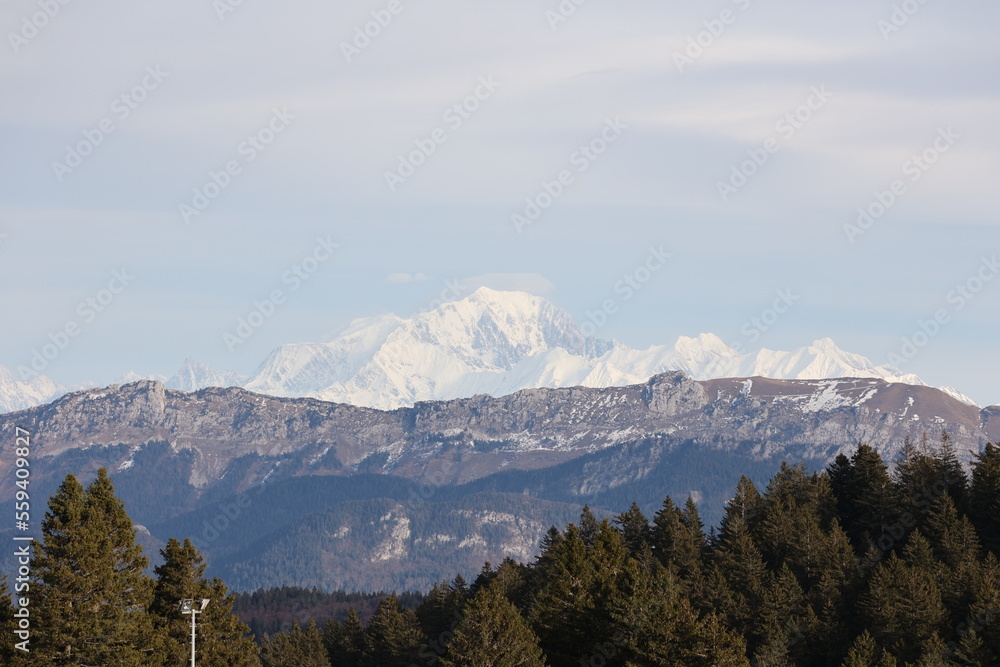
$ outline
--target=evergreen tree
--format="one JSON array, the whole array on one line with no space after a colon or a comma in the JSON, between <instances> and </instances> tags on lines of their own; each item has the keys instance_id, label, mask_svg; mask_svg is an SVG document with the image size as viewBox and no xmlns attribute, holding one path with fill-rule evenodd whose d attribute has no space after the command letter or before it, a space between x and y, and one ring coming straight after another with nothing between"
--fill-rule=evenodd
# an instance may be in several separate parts
<instances>
[{"instance_id":1,"label":"evergreen tree","mask_svg":"<svg viewBox=\"0 0 1000 667\"><path fill-rule=\"evenodd\" d=\"M924 515L929 509L929 501L944 491L945 487L936 488L942 477L942 467L927 448L925 437L923 446L917 446L907 437L893 476L899 488L905 507L916 515Z\"/></svg>"},{"instance_id":2,"label":"evergreen tree","mask_svg":"<svg viewBox=\"0 0 1000 667\"><path fill-rule=\"evenodd\" d=\"M6 583L7 575L0 575L0 658L5 664L11 660L13 655L13 647L15 642L14 627L15 623L14 610Z\"/></svg>"},{"instance_id":3,"label":"evergreen tree","mask_svg":"<svg viewBox=\"0 0 1000 667\"><path fill-rule=\"evenodd\" d=\"M714 569L706 584L706 602L710 610L718 610L726 615L729 626L747 639L751 651L755 650L764 637L754 633L759 627L759 611L764 604L764 594L772 582L772 576L740 515L733 515L730 520L714 555Z\"/></svg>"},{"instance_id":4,"label":"evergreen tree","mask_svg":"<svg viewBox=\"0 0 1000 667\"><path fill-rule=\"evenodd\" d=\"M936 457L941 471L943 481L951 498L962 513L967 511L968 478L961 464L958 460L950 435L944 429L941 434L941 443Z\"/></svg>"},{"instance_id":5,"label":"evergreen tree","mask_svg":"<svg viewBox=\"0 0 1000 667\"><path fill-rule=\"evenodd\" d=\"M615 520L620 530L585 507L578 526L549 530L533 566L506 559L496 568L487 563L470 589L461 577L434 585L414 614L391 595L381 600L367 629L353 608L343 623L330 619L321 634L315 623L264 637L258 659L244 625L232 614L233 598L220 580L205 580L205 561L189 541L169 540L154 582L142 573L146 564L125 511L104 470L86 490L69 475L50 502L32 564L32 654L27 662L12 651L11 601L0 577L0 664L143 666L186 664L190 621L176 610L179 599L212 599L198 619L198 663L211 666L406 667L418 664L642 667L731 665L773 667L781 665L894 667L898 665L984 667L1000 664L1000 562L988 547L996 535L1000 448L990 444L977 457L968 486L946 435L937 451L908 442L892 477L875 449L861 445L851 458L842 455L820 475L784 463L762 494L743 476L725 512L719 534L707 540L697 507L690 498L682 509L667 497L650 526L635 502ZM319 592L280 589L269 596L267 604L305 601L314 616L339 610L333 605L322 610Z\"/></svg>"},{"instance_id":6,"label":"evergreen tree","mask_svg":"<svg viewBox=\"0 0 1000 667\"><path fill-rule=\"evenodd\" d=\"M847 465L840 457L827 471L839 507L841 523L858 554L864 554L875 548L879 557L897 546L897 539L890 530L901 526L903 500L896 485L890 477L886 465L876 450L865 444L860 444Z\"/></svg>"},{"instance_id":7,"label":"evergreen tree","mask_svg":"<svg viewBox=\"0 0 1000 667\"><path fill-rule=\"evenodd\" d=\"M460 573L452 581L451 585L453 592L453 594L459 597L463 600L467 600L469 593L467 583Z\"/></svg>"},{"instance_id":8,"label":"evergreen tree","mask_svg":"<svg viewBox=\"0 0 1000 667\"><path fill-rule=\"evenodd\" d=\"M429 639L439 633L446 627L445 601L450 587L446 580L441 582L433 584L430 591L426 594L423 601L415 612L422 630ZM480 584L478 578L476 584Z\"/></svg>"},{"instance_id":9,"label":"evergreen tree","mask_svg":"<svg viewBox=\"0 0 1000 667\"><path fill-rule=\"evenodd\" d=\"M345 629L343 624L331 616L323 626L321 632L322 643L326 651L328 662L332 665L357 667L357 662L340 653L340 649L345 643Z\"/></svg>"},{"instance_id":10,"label":"evergreen tree","mask_svg":"<svg viewBox=\"0 0 1000 667\"><path fill-rule=\"evenodd\" d=\"M921 527L933 504L943 495L948 495L960 512L965 514L967 503L967 478L954 450L950 437L946 432L942 432L941 444L936 452L931 452L925 434L919 447L907 441L894 475L901 495L904 524Z\"/></svg>"},{"instance_id":11,"label":"evergreen tree","mask_svg":"<svg viewBox=\"0 0 1000 667\"><path fill-rule=\"evenodd\" d=\"M720 525L720 541L731 539L732 527L735 522L742 527L748 527L754 525L761 505L761 495L752 481L744 475L738 480L735 496L726 505L725 512Z\"/></svg>"},{"instance_id":12,"label":"evergreen tree","mask_svg":"<svg viewBox=\"0 0 1000 667\"><path fill-rule=\"evenodd\" d=\"M807 590L807 596L817 617L816 630L809 643L808 649L814 664L836 664L846 653L851 644L857 597L860 593L861 579L852 545L836 519L834 518L819 549L819 580Z\"/></svg>"},{"instance_id":13,"label":"evergreen tree","mask_svg":"<svg viewBox=\"0 0 1000 667\"><path fill-rule=\"evenodd\" d=\"M937 558L953 570L969 566L977 562L980 550L980 544L975 529L967 517L961 516L951 496L944 495L933 504L927 519L921 527L921 532L928 540Z\"/></svg>"},{"instance_id":14,"label":"evergreen tree","mask_svg":"<svg viewBox=\"0 0 1000 667\"><path fill-rule=\"evenodd\" d=\"M469 593L470 597L474 597L478 589L489 584L493 579L495 575L491 561L485 561L480 571L470 588Z\"/></svg>"},{"instance_id":15,"label":"evergreen tree","mask_svg":"<svg viewBox=\"0 0 1000 667\"><path fill-rule=\"evenodd\" d=\"M952 667L953 664L950 659L950 653L947 647L941 638L936 633L921 644L920 657L915 663L916 667Z\"/></svg>"},{"instance_id":16,"label":"evergreen tree","mask_svg":"<svg viewBox=\"0 0 1000 667\"><path fill-rule=\"evenodd\" d=\"M206 667L256 667L260 665L257 647L249 636L250 629L233 614L234 597L220 579L206 580L204 576L206 565L197 548L186 538L183 543L171 537L161 552L164 562L155 568L157 580L149 610L155 626L164 630L165 638L162 654L166 656L166 664L181 664L189 654L190 630L190 617L179 613L179 602L184 599L209 599L210 603L203 612L197 615L197 663Z\"/></svg>"},{"instance_id":17,"label":"evergreen tree","mask_svg":"<svg viewBox=\"0 0 1000 667\"><path fill-rule=\"evenodd\" d=\"M669 495L654 518L650 541L653 552L660 563L666 567L674 569L689 591L697 591L700 587L706 543L703 526L696 506L689 497L683 512L675 506Z\"/></svg>"},{"instance_id":18,"label":"evergreen tree","mask_svg":"<svg viewBox=\"0 0 1000 667\"><path fill-rule=\"evenodd\" d=\"M939 578L931 548L925 539L917 532L904 549L902 559L893 554L873 571L868 592L860 602L860 609L865 620L879 642L897 658L912 661L919 657L918 647L936 637L945 630L947 614L938 582Z\"/></svg>"},{"instance_id":19,"label":"evergreen tree","mask_svg":"<svg viewBox=\"0 0 1000 667\"><path fill-rule=\"evenodd\" d=\"M950 495L942 494L935 504L928 517L921 527L921 534L927 538L935 556L944 566L940 570L939 581L944 602L950 613L952 626L957 625L966 616L976 594L977 581L981 576L979 559L980 547L975 530L966 516L960 516Z\"/></svg>"},{"instance_id":20,"label":"evergreen tree","mask_svg":"<svg viewBox=\"0 0 1000 667\"><path fill-rule=\"evenodd\" d=\"M480 589L468 604L465 617L459 625L446 657L441 660L441 664L448 667L543 667L545 663L537 638L517 610L502 594L496 586L489 585Z\"/></svg>"},{"instance_id":21,"label":"evergreen tree","mask_svg":"<svg viewBox=\"0 0 1000 667\"><path fill-rule=\"evenodd\" d=\"M422 652L422 657L433 658L444 655L458 625L462 619L466 602L464 595L459 594L447 581L435 584L415 613L423 633L427 639L427 647ZM481 588L496 578L496 574L491 572L484 582L478 578L473 588Z\"/></svg>"},{"instance_id":22,"label":"evergreen tree","mask_svg":"<svg viewBox=\"0 0 1000 667\"><path fill-rule=\"evenodd\" d=\"M613 607L620 594L619 581L629 562L634 562L646 569L658 566L647 542L640 545L642 551L633 558L630 554L623 534L616 530L606 520L601 522L594 548L589 554L591 562L591 574L589 589L589 596L594 606L588 610L582 621L589 630L588 643L580 646L587 651L593 651L592 647L599 647L611 642L614 634Z\"/></svg>"},{"instance_id":23,"label":"evergreen tree","mask_svg":"<svg viewBox=\"0 0 1000 667\"><path fill-rule=\"evenodd\" d=\"M593 548L599 527L599 523L587 504L583 508L580 519L580 529L581 537L588 548Z\"/></svg>"},{"instance_id":24,"label":"evergreen tree","mask_svg":"<svg viewBox=\"0 0 1000 667\"><path fill-rule=\"evenodd\" d=\"M835 458L834 462L829 465L825 471L830 482L836 502L838 516L843 517L851 513L850 499L848 495L848 490L853 472L850 460L844 453L840 453ZM910 441L907 436L904 447L910 447Z\"/></svg>"},{"instance_id":25,"label":"evergreen tree","mask_svg":"<svg viewBox=\"0 0 1000 667\"><path fill-rule=\"evenodd\" d=\"M615 517L615 522L620 528L629 552L634 556L642 552L650 541L650 528L648 520L634 501L628 511Z\"/></svg>"},{"instance_id":26,"label":"evergreen tree","mask_svg":"<svg viewBox=\"0 0 1000 667\"><path fill-rule=\"evenodd\" d=\"M969 656L976 655L989 657L984 664L1000 664L1000 563L991 553L981 562L975 584L975 595L966 615L956 627L966 647L964 649Z\"/></svg>"},{"instance_id":27,"label":"evergreen tree","mask_svg":"<svg viewBox=\"0 0 1000 667\"><path fill-rule=\"evenodd\" d=\"M540 553L529 577L529 586L532 594L537 594L540 587L544 585L544 574L554 566L564 541L563 534L558 528L552 525L540 541L539 549Z\"/></svg>"},{"instance_id":28,"label":"evergreen tree","mask_svg":"<svg viewBox=\"0 0 1000 667\"><path fill-rule=\"evenodd\" d=\"M529 617L532 627L538 636L546 656L553 667L566 667L577 664L579 656L593 644L593 627L589 624L595 608L593 589L595 573L584 543L576 526L571 523L564 534L539 561L534 574L540 587L532 602Z\"/></svg>"},{"instance_id":29,"label":"evergreen tree","mask_svg":"<svg viewBox=\"0 0 1000 667\"><path fill-rule=\"evenodd\" d=\"M32 652L34 659L49 665L100 665L110 667L125 667L154 664L159 640L145 611L151 599L152 583L143 573L148 561L135 541L135 531L121 501L116 497L106 470L102 468L85 491L73 475L68 475L52 498L42 524L42 542L34 542L32 597L32 613L35 617Z\"/></svg>"},{"instance_id":30,"label":"evergreen tree","mask_svg":"<svg viewBox=\"0 0 1000 667\"><path fill-rule=\"evenodd\" d=\"M490 583L519 610L523 613L527 606L528 600L528 587L529 567L515 561L509 557L506 557L497 569Z\"/></svg>"},{"instance_id":31,"label":"evergreen tree","mask_svg":"<svg viewBox=\"0 0 1000 667\"><path fill-rule=\"evenodd\" d=\"M997 655L988 649L981 636L973 627L962 634L961 638L951 657L952 664L961 667L989 667L997 664Z\"/></svg>"},{"instance_id":32,"label":"evergreen tree","mask_svg":"<svg viewBox=\"0 0 1000 667\"><path fill-rule=\"evenodd\" d=\"M762 555L772 570L776 571L787 564L806 585L811 586L819 581L826 555L822 551L828 544L823 526L833 520L829 508L833 503L832 494L827 477L807 474L804 465L792 466L782 463L781 468L770 483L763 497L754 535L756 543L761 546Z\"/></svg>"},{"instance_id":33,"label":"evergreen tree","mask_svg":"<svg viewBox=\"0 0 1000 667\"><path fill-rule=\"evenodd\" d=\"M278 633L272 637L265 636L261 648L261 662L264 667L331 667L319 630L312 620L304 631L296 620L288 632Z\"/></svg>"},{"instance_id":34,"label":"evergreen tree","mask_svg":"<svg viewBox=\"0 0 1000 667\"><path fill-rule=\"evenodd\" d=\"M745 655L746 646L740 637L726 628L717 616L709 613L700 619L688 600L679 591L669 571L660 567L650 572L631 560L622 573L620 587L621 595L614 601L612 617L616 631L612 640L595 647L591 654L582 656L580 664L625 665L629 667L713 667L720 666L733 667L750 665Z\"/></svg>"},{"instance_id":35,"label":"evergreen tree","mask_svg":"<svg viewBox=\"0 0 1000 667\"><path fill-rule=\"evenodd\" d=\"M380 602L365 632L365 648L361 663L362 667L406 667L417 660L419 651L426 643L426 638L421 630L415 612L401 607L395 595L390 595ZM464 580L459 582L464 596Z\"/></svg>"},{"instance_id":36,"label":"evergreen tree","mask_svg":"<svg viewBox=\"0 0 1000 667\"><path fill-rule=\"evenodd\" d=\"M879 648L871 634L866 629L855 641L851 647L841 667L897 667L897 660L883 649Z\"/></svg>"},{"instance_id":37,"label":"evergreen tree","mask_svg":"<svg viewBox=\"0 0 1000 667\"><path fill-rule=\"evenodd\" d=\"M698 550L700 555L704 556L707 548L707 541L704 528L697 505L692 497L688 496L681 514L684 525L690 533Z\"/></svg>"},{"instance_id":38,"label":"evergreen tree","mask_svg":"<svg viewBox=\"0 0 1000 667\"><path fill-rule=\"evenodd\" d=\"M818 621L791 569L784 564L764 592L756 623L751 635L760 646L755 655L755 662L763 664L782 664L789 661L800 665L809 649Z\"/></svg>"},{"instance_id":39,"label":"evergreen tree","mask_svg":"<svg viewBox=\"0 0 1000 667\"><path fill-rule=\"evenodd\" d=\"M978 533L982 545L1000 559L1000 444L988 443L976 457L972 469L972 479L969 494L970 515Z\"/></svg>"},{"instance_id":40,"label":"evergreen tree","mask_svg":"<svg viewBox=\"0 0 1000 667\"><path fill-rule=\"evenodd\" d=\"M342 624L332 619L324 626L323 637L323 642L328 654L330 664L335 667L359 667L365 647L365 629L356 610L351 608L346 619Z\"/></svg>"}]
</instances>

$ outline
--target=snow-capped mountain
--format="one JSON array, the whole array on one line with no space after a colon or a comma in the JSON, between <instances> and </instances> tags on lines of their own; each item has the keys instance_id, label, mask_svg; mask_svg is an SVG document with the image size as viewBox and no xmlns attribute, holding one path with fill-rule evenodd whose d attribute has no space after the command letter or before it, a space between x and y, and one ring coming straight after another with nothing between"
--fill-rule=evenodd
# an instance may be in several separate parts
<instances>
[{"instance_id":1,"label":"snow-capped mountain","mask_svg":"<svg viewBox=\"0 0 1000 667\"><path fill-rule=\"evenodd\" d=\"M389 410L427 400L445 400L478 394L503 395L525 388L578 386L601 387L634 385L665 371L681 370L694 379L760 376L777 379L814 379L848 377L874 378L923 386L921 379L888 366L877 366L864 357L841 350L831 339L818 340L806 347L790 351L763 350L742 354L713 334L679 338L676 343L637 350L616 342L587 337L569 315L544 299L521 292L504 292L481 288L469 296L406 320L390 315L353 321L347 329L325 342L289 344L278 347L243 386L249 390L277 396L310 397ZM951 390L953 396L972 404L971 400Z\"/></svg>"},{"instance_id":2,"label":"snow-capped mountain","mask_svg":"<svg viewBox=\"0 0 1000 667\"><path fill-rule=\"evenodd\" d=\"M45 403L66 393L69 390L43 375L38 375L29 380L22 381L8 368L0 366L0 413L16 411Z\"/></svg>"},{"instance_id":3,"label":"snow-capped mountain","mask_svg":"<svg viewBox=\"0 0 1000 667\"><path fill-rule=\"evenodd\" d=\"M510 393L524 387L579 385L585 364L612 350L614 343L586 338L568 314L541 298L518 292L501 292L482 288L469 296L407 320L391 315L355 321L343 332L328 342L284 345L276 349L244 386L253 391L280 396L307 396L371 407L388 408L410 405L417 401L447 399L484 393L494 395Z\"/></svg>"},{"instance_id":4,"label":"snow-capped mountain","mask_svg":"<svg viewBox=\"0 0 1000 667\"><path fill-rule=\"evenodd\" d=\"M167 388L185 391L192 391L207 387L225 387L240 386L247 380L246 376L233 371L219 371L202 362L188 357L181 367L165 384Z\"/></svg>"},{"instance_id":5,"label":"snow-capped mountain","mask_svg":"<svg viewBox=\"0 0 1000 667\"><path fill-rule=\"evenodd\" d=\"M713 334L679 338L673 345L658 345L640 351L615 341L586 336L569 314L542 298L522 292L496 291L485 287L464 298L407 319L391 314L357 320L325 341L287 344L276 348L250 377L231 371L221 371L189 358L169 380L161 376L124 374L121 385L141 379L162 381L168 388L191 391L207 387L240 386L259 393L285 397L309 397L388 410L430 400L446 400L484 394L503 396L525 388L584 386L597 388L638 384L659 373L680 370L695 380L757 376L775 379L873 378L914 385L924 385L920 378L888 366L876 366L868 358L842 350L828 337L791 351L762 350L743 353ZM0 367L0 413L41 404L71 391L42 375L27 383L18 381L11 372ZM965 403L974 404L973 400L946 386L940 389Z\"/></svg>"}]
</instances>

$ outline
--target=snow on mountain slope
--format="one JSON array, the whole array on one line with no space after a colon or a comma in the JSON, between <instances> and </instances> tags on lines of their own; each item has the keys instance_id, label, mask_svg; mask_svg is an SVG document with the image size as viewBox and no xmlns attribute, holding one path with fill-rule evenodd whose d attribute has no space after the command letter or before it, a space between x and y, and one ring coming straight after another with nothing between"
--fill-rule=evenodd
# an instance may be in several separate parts
<instances>
[{"instance_id":1,"label":"snow on mountain slope","mask_svg":"<svg viewBox=\"0 0 1000 667\"><path fill-rule=\"evenodd\" d=\"M518 292L500 292L483 288L463 300L443 304L437 309L406 320L388 316L355 322L339 336L327 342L286 345L276 349L245 386L253 391L290 396L308 396L375 407L392 408L422 400L455 398L480 393L510 392L525 387L541 386L539 377L576 384L585 374L579 363L611 348L612 343L585 338L568 314L541 298Z\"/></svg>"},{"instance_id":2,"label":"snow on mountain slope","mask_svg":"<svg viewBox=\"0 0 1000 667\"><path fill-rule=\"evenodd\" d=\"M905 375L894 369L887 367L876 367L867 358L840 350L830 338L815 341L808 347L788 352L763 349L756 355L752 375L758 375L767 377L813 379L821 378L844 377L845 370L855 377L877 377L910 384L923 384L914 374Z\"/></svg>"},{"instance_id":3,"label":"snow on mountain slope","mask_svg":"<svg viewBox=\"0 0 1000 667\"><path fill-rule=\"evenodd\" d=\"M274 350L268 358L246 383L246 388L265 394L289 396L309 396L329 386L343 382L358 374L377 352L389 335L404 322L393 314L372 318L355 320L338 336L326 342L289 344L283 345Z\"/></svg>"},{"instance_id":4,"label":"snow on mountain slope","mask_svg":"<svg viewBox=\"0 0 1000 667\"><path fill-rule=\"evenodd\" d=\"M925 384L917 377L886 366L877 366L862 356L840 350L831 339L818 340L806 347L790 351L762 350L741 355L714 334L678 338L677 343L636 350L615 342L586 337L569 315L541 298L521 292L503 292L482 288L469 296L407 320L391 315L355 321L346 330L324 342L285 345L277 348L244 386L253 391L281 396L308 397L385 409L411 405L417 401L453 399L482 393L499 396L525 388L577 386L601 387L633 385L665 371L681 370L694 379L760 376L778 379L816 379L846 377L876 378L916 385ZM971 403L955 391L951 395Z\"/></svg>"},{"instance_id":5,"label":"snow on mountain slope","mask_svg":"<svg viewBox=\"0 0 1000 667\"><path fill-rule=\"evenodd\" d=\"M64 394L69 390L43 375L37 375L33 379L25 381L19 380L12 371L0 365L0 413L20 410L47 402Z\"/></svg>"}]
</instances>

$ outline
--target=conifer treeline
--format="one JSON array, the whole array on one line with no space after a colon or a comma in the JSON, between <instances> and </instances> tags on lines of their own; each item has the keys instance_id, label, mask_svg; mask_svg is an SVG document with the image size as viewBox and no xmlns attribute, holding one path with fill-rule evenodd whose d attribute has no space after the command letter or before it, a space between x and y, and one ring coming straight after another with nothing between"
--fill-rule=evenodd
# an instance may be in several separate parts
<instances>
[{"instance_id":1,"label":"conifer treeline","mask_svg":"<svg viewBox=\"0 0 1000 667\"><path fill-rule=\"evenodd\" d=\"M369 593L339 591L327 592L314 588L308 589L292 586L283 586L278 588L260 589L252 592L235 594L233 610L248 626L255 636L271 635L290 629L296 619L345 619L352 608L365 619L371 617L380 601L389 595L385 592ZM398 596L399 602L406 608L415 609L423 602L424 594L407 592Z\"/></svg>"},{"instance_id":2,"label":"conifer treeline","mask_svg":"<svg viewBox=\"0 0 1000 667\"><path fill-rule=\"evenodd\" d=\"M415 613L404 609L392 598L383 601L366 629L356 615L305 632L324 640L328 663L316 651L315 663L340 667L406 667L410 665L515 666L779 666L788 665L870 667L895 665L988 667L1000 665L1000 449L989 444L974 462L970 479L959 463L946 433L937 447L907 443L893 473L873 448L861 444L851 457L841 455L824 472L809 474L804 467L784 464L763 492L743 476L718 528L707 533L690 498L681 508L668 497L651 521L634 504L612 522L598 522L586 507L577 524L548 532L536 563L525 565L506 560L496 568L487 565L467 590L463 582L435 586Z\"/></svg>"},{"instance_id":3,"label":"conifer treeline","mask_svg":"<svg viewBox=\"0 0 1000 667\"><path fill-rule=\"evenodd\" d=\"M53 498L36 555L32 602L34 619L33 665L180 665L189 627L175 609L180 597L214 598L199 622L199 664L317 667L502 666L730 666L993 666L1000 662L1000 445L987 445L966 476L946 435L937 448L909 443L892 474L877 452L864 444L817 474L785 463L763 491L742 477L718 530L706 532L692 500L679 507L668 497L650 521L635 504L612 522L600 521L585 507L578 524L548 531L538 560L526 566L508 559L495 568L488 563L470 586L460 578L434 586L414 612L392 595L381 600L366 626L358 613L262 638L259 652L231 611L232 601L221 581L205 581L203 562L189 542L170 541L154 582L141 574L145 564L124 511L103 471L86 491L70 476ZM6 595L0 595L0 615L9 616L11 609Z\"/></svg>"}]
</instances>

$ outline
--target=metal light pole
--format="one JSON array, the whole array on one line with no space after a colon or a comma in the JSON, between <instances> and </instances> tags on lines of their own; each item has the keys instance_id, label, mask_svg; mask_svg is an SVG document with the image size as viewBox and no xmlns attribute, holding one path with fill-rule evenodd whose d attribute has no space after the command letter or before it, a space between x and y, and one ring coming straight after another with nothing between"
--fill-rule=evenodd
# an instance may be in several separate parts
<instances>
[{"instance_id":1,"label":"metal light pole","mask_svg":"<svg viewBox=\"0 0 1000 667\"><path fill-rule=\"evenodd\" d=\"M180 600L179 607L181 614L191 614L191 667L196 667L196 615L204 611L211 599L202 599L198 601L191 599Z\"/></svg>"}]
</instances>

